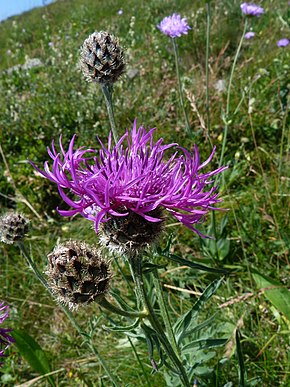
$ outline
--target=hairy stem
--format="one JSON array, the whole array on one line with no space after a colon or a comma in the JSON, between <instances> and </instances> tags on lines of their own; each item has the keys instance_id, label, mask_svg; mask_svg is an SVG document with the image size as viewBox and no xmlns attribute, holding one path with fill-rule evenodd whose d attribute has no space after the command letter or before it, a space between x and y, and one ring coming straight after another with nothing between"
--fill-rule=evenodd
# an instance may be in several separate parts
<instances>
[{"instance_id":1,"label":"hairy stem","mask_svg":"<svg viewBox=\"0 0 290 387\"><path fill-rule=\"evenodd\" d=\"M106 105L112 131L114 140L117 145L119 138L117 131L117 129L114 115L112 99L112 87L111 85L103 84L101 86L103 94L105 98Z\"/></svg>"}]
</instances>

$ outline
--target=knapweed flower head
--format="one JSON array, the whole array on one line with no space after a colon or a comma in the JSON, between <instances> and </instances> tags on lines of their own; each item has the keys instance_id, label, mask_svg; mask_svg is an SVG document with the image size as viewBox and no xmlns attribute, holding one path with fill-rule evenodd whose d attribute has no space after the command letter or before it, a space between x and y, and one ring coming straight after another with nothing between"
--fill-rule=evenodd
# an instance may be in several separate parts
<instances>
[{"instance_id":1,"label":"knapweed flower head","mask_svg":"<svg viewBox=\"0 0 290 387\"><path fill-rule=\"evenodd\" d=\"M218 196L217 186L213 186L213 176L223 171L227 167L221 167L213 171L202 173L203 168L209 164L213 157L215 148L207 160L201 163L197 146L190 152L174 143L166 145L161 138L155 142L153 138L155 128L146 131L144 127L137 128L135 120L132 131L127 130L116 145L112 147L112 137L110 132L107 148L100 140L100 150L81 148L74 150L75 135L71 140L67 152L64 148L60 137L60 152L57 151L54 142L48 152L53 162L51 167L46 160L43 171L32 164L43 176L57 184L60 196L72 209L68 210L57 209L62 216L72 216L78 213L95 223L95 228L97 233L101 223L105 223L112 219L120 219L128 217L132 212L142 218L144 222L155 223L163 222L164 218L160 211L170 214L187 227L198 233L194 225L203 221L210 210L217 210L214 205L221 201Z\"/></svg>"},{"instance_id":2,"label":"knapweed flower head","mask_svg":"<svg viewBox=\"0 0 290 387\"><path fill-rule=\"evenodd\" d=\"M282 38L284 39L280 39L277 43L277 46L280 47L286 47L290 44L290 40L286 38Z\"/></svg>"},{"instance_id":3,"label":"knapweed flower head","mask_svg":"<svg viewBox=\"0 0 290 387\"><path fill-rule=\"evenodd\" d=\"M248 16L253 16L257 17L261 16L264 12L264 9L261 7L255 4L251 3L245 3L247 2L240 4L240 7L242 11L242 13Z\"/></svg>"},{"instance_id":4,"label":"knapweed flower head","mask_svg":"<svg viewBox=\"0 0 290 387\"><path fill-rule=\"evenodd\" d=\"M162 33L171 37L172 38L180 37L183 34L188 34L188 31L190 28L187 22L187 18L183 18L178 14L175 13L172 15L164 18L157 27Z\"/></svg>"},{"instance_id":5,"label":"knapweed flower head","mask_svg":"<svg viewBox=\"0 0 290 387\"><path fill-rule=\"evenodd\" d=\"M29 222L23 215L16 212L10 212L0 217L0 241L7 244L13 244L14 242L22 240L28 232L28 226Z\"/></svg>"},{"instance_id":6,"label":"knapweed flower head","mask_svg":"<svg viewBox=\"0 0 290 387\"><path fill-rule=\"evenodd\" d=\"M246 32L244 36L244 38L248 40L253 38L255 36L255 32L249 31L250 32Z\"/></svg>"},{"instance_id":7,"label":"knapweed flower head","mask_svg":"<svg viewBox=\"0 0 290 387\"><path fill-rule=\"evenodd\" d=\"M81 69L86 79L91 82L95 82L103 84L111 84L117 81L120 76L125 72L125 62L123 49L121 47L118 40L112 35L104 31L100 31L92 34L85 40L81 49L80 64Z\"/></svg>"},{"instance_id":8,"label":"knapweed flower head","mask_svg":"<svg viewBox=\"0 0 290 387\"><path fill-rule=\"evenodd\" d=\"M4 353L13 342L15 342L14 338L9 335L8 333L12 331L12 329L0 327L0 357L5 357ZM4 302L0 302L0 326L9 316L9 306L4 304Z\"/></svg>"},{"instance_id":9,"label":"knapweed flower head","mask_svg":"<svg viewBox=\"0 0 290 387\"><path fill-rule=\"evenodd\" d=\"M107 292L111 278L109 267L109 263L103 259L98 249L83 242L75 241L68 241L56 246L52 252L48 256L48 265L46 273L48 278L48 284L59 302L65 305L68 305L70 309L77 309L80 305L84 306L92 302L97 302L101 300Z\"/></svg>"}]
</instances>

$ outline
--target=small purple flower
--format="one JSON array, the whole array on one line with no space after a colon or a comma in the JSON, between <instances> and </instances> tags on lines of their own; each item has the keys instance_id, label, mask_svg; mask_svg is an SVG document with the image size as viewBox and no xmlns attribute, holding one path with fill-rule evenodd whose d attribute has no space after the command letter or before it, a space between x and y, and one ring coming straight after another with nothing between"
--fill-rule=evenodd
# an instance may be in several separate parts
<instances>
[{"instance_id":1,"label":"small purple flower","mask_svg":"<svg viewBox=\"0 0 290 387\"><path fill-rule=\"evenodd\" d=\"M54 45L54 43L50 41L48 44L49 47L53 47Z\"/></svg>"},{"instance_id":2,"label":"small purple flower","mask_svg":"<svg viewBox=\"0 0 290 387\"><path fill-rule=\"evenodd\" d=\"M258 17L262 15L264 13L264 9L261 7L252 3L242 3L240 6L242 13L248 16L254 16Z\"/></svg>"},{"instance_id":3,"label":"small purple flower","mask_svg":"<svg viewBox=\"0 0 290 387\"><path fill-rule=\"evenodd\" d=\"M254 37L255 36L255 32L250 31L246 33L245 32L244 38L246 39L250 39Z\"/></svg>"},{"instance_id":4,"label":"small purple flower","mask_svg":"<svg viewBox=\"0 0 290 387\"><path fill-rule=\"evenodd\" d=\"M119 9L118 11L118 15L120 15L120 17L123 13L123 9Z\"/></svg>"},{"instance_id":5,"label":"small purple flower","mask_svg":"<svg viewBox=\"0 0 290 387\"><path fill-rule=\"evenodd\" d=\"M15 342L14 338L7 334L12 331L12 329L2 328L0 326L0 357L4 357L5 355L4 354L5 350L9 347L12 342ZM6 319L9 315L9 306L5 305L4 306L4 302L0 302L0 324L2 324Z\"/></svg>"},{"instance_id":6,"label":"small purple flower","mask_svg":"<svg viewBox=\"0 0 290 387\"><path fill-rule=\"evenodd\" d=\"M157 24L157 28L159 28L161 32L173 38L179 37L183 34L187 34L190 28L188 25L186 18L181 18L180 14L174 14L172 15L164 18L158 26Z\"/></svg>"},{"instance_id":7,"label":"small purple flower","mask_svg":"<svg viewBox=\"0 0 290 387\"><path fill-rule=\"evenodd\" d=\"M277 46L280 47L286 47L290 44L290 40L286 38L282 38L284 39L280 39L277 43Z\"/></svg>"},{"instance_id":8,"label":"small purple flower","mask_svg":"<svg viewBox=\"0 0 290 387\"><path fill-rule=\"evenodd\" d=\"M192 153L174 143L167 145L163 145L163 138L154 143L153 136L155 128L148 131L143 127L136 129L136 119L132 130L125 133L116 145L112 147L112 137L110 132L107 148L99 139L101 150L80 148L74 151L75 135L71 140L68 150L65 151L60 138L60 153L55 148L54 141L48 153L53 161L51 168L46 160L43 171L32 164L44 177L57 184L61 198L73 209L57 211L63 216L72 216L78 213L95 223L95 228L97 233L100 224L109 220L111 216L118 217L128 216L129 212L133 212L150 222L159 222L163 219L151 215L158 208L166 210L179 221L192 230L200 234L192 225L201 223L210 210L220 210L213 205L221 201L218 197L217 186L206 188L214 183L212 177L228 167L221 167L213 171L201 173L202 169L212 160L215 148L207 160L201 164L197 146L195 145ZM169 156L165 159L165 151L170 150ZM69 196L63 191L68 190Z\"/></svg>"}]
</instances>

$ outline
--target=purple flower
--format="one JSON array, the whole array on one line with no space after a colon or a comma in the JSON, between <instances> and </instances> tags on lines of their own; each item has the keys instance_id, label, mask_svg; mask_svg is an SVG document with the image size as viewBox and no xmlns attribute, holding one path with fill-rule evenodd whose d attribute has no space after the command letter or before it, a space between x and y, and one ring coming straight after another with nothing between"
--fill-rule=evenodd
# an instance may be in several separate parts
<instances>
[{"instance_id":1,"label":"purple flower","mask_svg":"<svg viewBox=\"0 0 290 387\"><path fill-rule=\"evenodd\" d=\"M254 37L255 36L255 32L250 31L250 32L245 33L244 38L246 39L250 39Z\"/></svg>"},{"instance_id":2,"label":"purple flower","mask_svg":"<svg viewBox=\"0 0 290 387\"><path fill-rule=\"evenodd\" d=\"M159 30L166 35L170 36L172 38L179 37L183 34L187 34L190 28L188 25L186 18L180 18L182 17L178 14L174 14L171 16L165 17L157 27L157 28L161 29Z\"/></svg>"},{"instance_id":3,"label":"purple flower","mask_svg":"<svg viewBox=\"0 0 290 387\"><path fill-rule=\"evenodd\" d=\"M12 342L15 342L14 338L7 334L12 331L12 329L2 328L0 326L0 357L4 357L5 355L4 354L5 350L9 347ZM5 305L4 306L4 302L0 302L0 324L2 324L9 315L9 306Z\"/></svg>"},{"instance_id":4,"label":"purple flower","mask_svg":"<svg viewBox=\"0 0 290 387\"><path fill-rule=\"evenodd\" d=\"M154 143L153 136L155 128L148 131L143 127L136 129L136 119L132 131L127 131L113 148L110 133L107 147L99 140L101 149L97 150L81 148L74 150L75 135L71 140L68 150L65 151L60 137L60 154L55 148L54 141L48 153L53 161L51 168L46 160L43 171L32 164L43 176L57 184L60 196L73 209L69 210L58 210L62 216L71 216L78 213L95 223L96 232L98 232L99 224L108 221L111 216L118 217L128 216L129 212L134 212L150 222L159 222L163 219L152 216L152 211L157 208L166 210L185 226L200 234L192 225L202 222L209 210L220 210L212 205L221 201L218 197L217 186L210 186L214 183L212 177L228 167L221 167L213 171L201 173L202 169L212 160L215 148L207 160L201 164L197 146L195 145L192 153L174 143L167 145L163 145L163 138ZM166 159L165 154L169 149L169 155ZM68 190L69 196L63 191Z\"/></svg>"},{"instance_id":5,"label":"purple flower","mask_svg":"<svg viewBox=\"0 0 290 387\"><path fill-rule=\"evenodd\" d=\"M121 9L118 10L118 15L122 16L121 15L123 14L123 10Z\"/></svg>"},{"instance_id":6,"label":"purple flower","mask_svg":"<svg viewBox=\"0 0 290 387\"><path fill-rule=\"evenodd\" d=\"M286 47L290 44L290 40L286 38L282 38L284 39L280 39L277 43L277 46L280 47Z\"/></svg>"},{"instance_id":7,"label":"purple flower","mask_svg":"<svg viewBox=\"0 0 290 387\"><path fill-rule=\"evenodd\" d=\"M264 13L264 9L261 7L252 3L242 3L240 6L241 9L243 14L250 16L255 16L259 17L260 16Z\"/></svg>"}]
</instances>

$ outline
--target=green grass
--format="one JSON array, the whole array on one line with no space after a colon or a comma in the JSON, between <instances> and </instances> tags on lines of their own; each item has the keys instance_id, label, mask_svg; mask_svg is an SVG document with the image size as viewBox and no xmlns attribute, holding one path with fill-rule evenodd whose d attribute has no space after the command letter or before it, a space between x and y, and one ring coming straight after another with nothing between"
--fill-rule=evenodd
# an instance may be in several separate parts
<instances>
[{"instance_id":1,"label":"green grass","mask_svg":"<svg viewBox=\"0 0 290 387\"><path fill-rule=\"evenodd\" d=\"M76 133L78 146L97 147L96 135L105 141L109 127L104 100L98 87L86 83L78 68L79 48L86 37L95 30L107 30L115 34L127 51L128 70L138 70L133 80L126 76L115 86L114 95L116 119L120 132L130 127L136 116L138 125L158 128L156 136L162 136L166 142L176 142L190 149L192 142L186 135L179 106L172 47L168 38L160 33L156 26L162 18L174 12L187 16L192 29L188 35L178 39L182 80L187 90L194 95L199 114L206 122L205 57L206 10L204 1L126 1L60 0L44 8L34 10L0 23L0 141L11 175L0 156L0 207L2 214L11 207L23 211L33 224L27 240L39 269L45 271L46 257L58 241L81 238L92 243L97 241L92 225L79 217L69 219L60 217L55 209L60 202L56 187L36 174L27 159L41 166L47 158L46 147L62 133L65 144ZM289 284L289 145L289 48L278 49L276 41L289 35L289 6L273 0L264 0L265 14L258 19L250 19L250 25L256 33L255 39L244 42L234 75L230 108L230 122L224 163L230 166L224 175L223 206L229 209L226 223L224 212L216 215L218 229L223 221L225 225L218 236L219 243L227 247L218 261L213 252L213 242L203 241L181 226L168 227L160 245L164 247L169 234L173 232L174 250L185 258L214 266L233 268L232 272L204 312L203 318L213 315L218 309L217 324L227 324L228 332L238 325L242 336L241 341L248 381L257 386L288 386L290 381L289 353L289 321L265 296L258 288L252 276L253 269L278 281L285 287ZM47 353L52 370L59 370L55 377L58 386L108 386L108 379L60 310L37 281L14 246L1 245L0 264L0 299L5 299L11 306L9 325L15 329L23 329L38 342ZM210 61L211 140L217 147L217 158L221 152L226 91L218 92L214 86L219 79L228 83L231 66L243 28L238 1L212 1L212 17ZM94 343L125 386L144 386L145 378L123 334L114 335L101 328L108 323L103 316L96 329ZM203 380L206 386L222 386L229 381L238 386L238 367L234 342L230 342L227 349L228 361L221 362L225 357L224 347L210 362L214 372ZM9 355L0 371L1 385L15 386L38 376L12 345ZM168 264L162 278L164 284L192 291L201 291L211 282L213 276L187 269L172 271L174 265ZM179 315L194 302L196 295L166 287L166 297L172 317ZM191 124L200 134L195 138L204 160L210 148L200 127L200 119L186 99L186 106ZM138 342L136 347L152 386L165 385L161 373L152 375L145 344ZM74 315L85 330L89 318L93 320L101 315L97 305ZM44 66L26 71L6 72L13 66L24 63L27 58L39 58ZM114 276L113 287L133 297L113 262ZM11 176L18 190L41 216L40 220L19 197L11 180ZM116 13L121 7L125 11L121 17ZM229 306L217 307L231 299ZM44 378L37 385L48 385ZM211 225L207 221L204 231Z\"/></svg>"}]
</instances>

